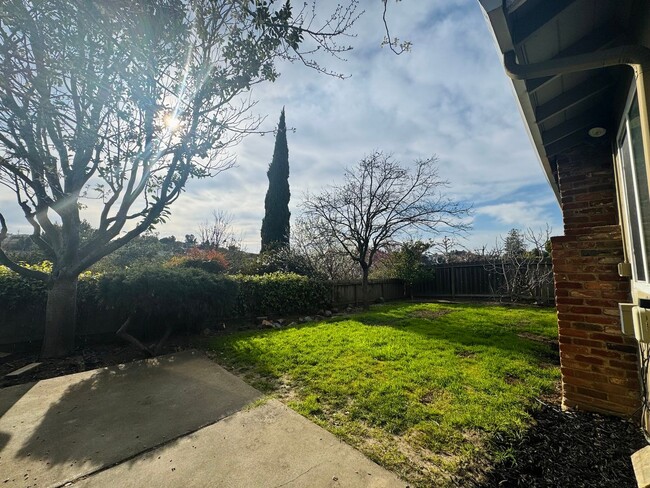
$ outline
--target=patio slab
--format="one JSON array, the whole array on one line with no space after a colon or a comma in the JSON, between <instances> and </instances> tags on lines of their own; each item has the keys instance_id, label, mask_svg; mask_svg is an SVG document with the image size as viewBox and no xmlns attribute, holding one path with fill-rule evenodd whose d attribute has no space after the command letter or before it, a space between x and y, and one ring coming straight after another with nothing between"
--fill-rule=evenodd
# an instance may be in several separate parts
<instances>
[{"instance_id":1,"label":"patio slab","mask_svg":"<svg viewBox=\"0 0 650 488\"><path fill-rule=\"evenodd\" d=\"M188 351L183 353L65 376L0 390L0 484L4 487L54 487L115 464L168 441L201 428L234 413L260 396L259 392L197 352Z\"/></svg>"},{"instance_id":2,"label":"patio slab","mask_svg":"<svg viewBox=\"0 0 650 488\"><path fill-rule=\"evenodd\" d=\"M196 351L183 353L0 389L0 487L110 486L131 487L153 486L170 487L333 487L404 488L406 484L321 428L274 400L256 403L262 394Z\"/></svg>"},{"instance_id":3,"label":"patio slab","mask_svg":"<svg viewBox=\"0 0 650 488\"><path fill-rule=\"evenodd\" d=\"M404 488L408 485L326 431L274 399L257 407L245 410L187 436L74 484L80 487L108 487L137 488L145 486L155 486L159 488L190 487L249 488L265 487L303 488Z\"/></svg>"}]
</instances>

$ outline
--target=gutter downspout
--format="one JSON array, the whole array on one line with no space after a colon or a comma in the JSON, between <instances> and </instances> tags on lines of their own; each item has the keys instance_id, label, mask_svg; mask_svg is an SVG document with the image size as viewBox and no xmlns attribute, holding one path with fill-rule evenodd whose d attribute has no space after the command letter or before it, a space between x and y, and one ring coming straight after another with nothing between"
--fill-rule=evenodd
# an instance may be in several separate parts
<instances>
[{"instance_id":1,"label":"gutter downspout","mask_svg":"<svg viewBox=\"0 0 650 488\"><path fill-rule=\"evenodd\" d=\"M648 104L650 100L650 49L640 45L627 45L594 52L525 65L521 65L516 62L516 55L514 51L509 51L504 54L504 64L507 75L514 80L521 80L589 70L607 67L625 65L629 66L634 70L641 123L642 137L646 168L650 163L650 113ZM650 171L646 171L648 178L648 188L650 188Z\"/></svg>"}]
</instances>

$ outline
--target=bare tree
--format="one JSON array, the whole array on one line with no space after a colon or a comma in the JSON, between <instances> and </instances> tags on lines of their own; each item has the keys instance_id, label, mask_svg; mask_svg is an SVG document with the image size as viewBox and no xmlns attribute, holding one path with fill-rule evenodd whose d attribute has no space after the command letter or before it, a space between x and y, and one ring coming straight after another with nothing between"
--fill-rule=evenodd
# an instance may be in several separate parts
<instances>
[{"instance_id":1,"label":"bare tree","mask_svg":"<svg viewBox=\"0 0 650 488\"><path fill-rule=\"evenodd\" d=\"M233 214L222 210L214 210L212 213L212 221L205 221L199 225L199 238L200 246L213 249L228 248L234 247L241 248L241 238L237 238L233 226Z\"/></svg>"},{"instance_id":2,"label":"bare tree","mask_svg":"<svg viewBox=\"0 0 650 488\"><path fill-rule=\"evenodd\" d=\"M449 184L438 176L435 157L415 161L412 168L403 167L389 155L376 151L362 159L355 167L346 169L342 186L331 186L318 195L306 195L304 206L306 215L319 226L318 234L334 238L361 269L364 307L368 309L368 274L378 251L391 242L408 236L410 232L418 230L436 234L442 230L459 232L468 229L468 224L461 218L468 214L469 208L444 196L442 190Z\"/></svg>"},{"instance_id":3,"label":"bare tree","mask_svg":"<svg viewBox=\"0 0 650 488\"><path fill-rule=\"evenodd\" d=\"M511 301L531 300L540 301L545 301L551 298L544 293L552 286L553 278L551 260L546 246L551 234L551 230L547 225L546 229L536 231L530 228L523 232L517 229L511 229L506 237L500 237L497 241L495 247L488 255L486 269L496 275L498 285L493 292Z\"/></svg>"},{"instance_id":4,"label":"bare tree","mask_svg":"<svg viewBox=\"0 0 650 488\"><path fill-rule=\"evenodd\" d=\"M361 278L359 266L348 254L336 238L329 233L322 233L323 225L305 216L301 216L294 224L291 239L291 249L306 258L312 268L330 280L337 281L357 280Z\"/></svg>"},{"instance_id":5,"label":"bare tree","mask_svg":"<svg viewBox=\"0 0 650 488\"><path fill-rule=\"evenodd\" d=\"M76 318L76 287L79 273L164 219L190 179L213 176L234 165L227 151L246 134L258 130L259 120L249 116L253 101L243 95L255 84L278 77L274 64L277 59L299 60L318 71L328 71L310 58L310 52L325 51L335 55L350 48L337 43L357 18L355 1L337 8L320 26L307 6L295 13L289 1L271 2L224 0L118 0L107 2L56 0L3 0L0 4L0 183L14 192L25 217L33 229L32 238L54 264L50 274L22 267L0 250L0 263L24 276L46 281L49 289L42 357L66 355L73 348ZM97 229L84 243L79 239L80 213L83 198L95 196L102 205ZM0 216L0 246L9 232L4 218Z\"/></svg>"}]
</instances>

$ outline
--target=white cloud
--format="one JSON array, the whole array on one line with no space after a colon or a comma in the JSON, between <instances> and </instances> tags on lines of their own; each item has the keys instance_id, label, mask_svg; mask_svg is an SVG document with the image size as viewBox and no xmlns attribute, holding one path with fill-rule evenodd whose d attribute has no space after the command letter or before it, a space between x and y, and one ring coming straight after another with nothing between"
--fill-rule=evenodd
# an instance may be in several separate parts
<instances>
[{"instance_id":1,"label":"white cloud","mask_svg":"<svg viewBox=\"0 0 650 488\"><path fill-rule=\"evenodd\" d=\"M517 201L513 202L503 203L480 207L476 210L476 214L481 215L488 216L500 223L515 227L521 228L530 227L534 228L543 226L549 221L550 217L546 206L539 205L524 201Z\"/></svg>"},{"instance_id":2,"label":"white cloud","mask_svg":"<svg viewBox=\"0 0 650 488\"><path fill-rule=\"evenodd\" d=\"M288 136L290 161L291 211L296 216L304 190L318 191L320 187L340 180L344 168L375 149L391 152L404 163L438 154L441 177L450 181L449 195L475 204L473 243L493 243L496 236L508 231L503 226L525 227L530 222L559 222L559 211L525 132L511 89L480 8L475 1L450 0L443 2L400 2L389 6L391 35L413 41L413 52L399 56L379 47L384 34L379 1L366 2L366 13L355 26L359 37L349 40L356 48L347 55L348 62L324 59L328 67L351 75L344 80L321 75L299 64L281 63L281 77L275 82L256 87L252 97L260 101L254 111L267 116L262 128L272 129L277 122L280 110L285 105L288 125L297 129ZM199 223L209 217L214 208L230 211L249 251L257 251L267 183L266 172L273 153L273 136L248 136L236 150L238 166L212 180L192 181L179 201L174 204L170 221L158 229L161 235L173 234L179 237L196 232ZM0 188L0 209L16 203L7 190ZM11 213L9 222L26 230L24 223L15 221L18 213ZM535 183L534 190L522 198L522 190Z\"/></svg>"}]
</instances>

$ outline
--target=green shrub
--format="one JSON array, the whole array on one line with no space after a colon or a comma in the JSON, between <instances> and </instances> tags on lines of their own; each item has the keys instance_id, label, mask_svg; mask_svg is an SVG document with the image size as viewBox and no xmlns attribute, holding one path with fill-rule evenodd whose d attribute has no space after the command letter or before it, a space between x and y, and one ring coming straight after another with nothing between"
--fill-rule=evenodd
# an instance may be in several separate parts
<instances>
[{"instance_id":1,"label":"green shrub","mask_svg":"<svg viewBox=\"0 0 650 488\"><path fill-rule=\"evenodd\" d=\"M46 301L46 284L38 280L29 280L24 278L3 266L0 266L0 301L2 310L6 312L27 309L44 310ZM35 265L31 268L39 269Z\"/></svg>"},{"instance_id":2,"label":"green shrub","mask_svg":"<svg viewBox=\"0 0 650 488\"><path fill-rule=\"evenodd\" d=\"M143 267L103 275L97 278L97 285L94 289L97 304L107 309L116 310L125 317L133 315L139 319L175 326L182 325L191 329L197 330L214 320L226 316L231 316L235 309L235 301L237 294L237 283L230 279L197 269L181 268ZM91 295L83 298L90 299ZM85 293L91 293L90 289Z\"/></svg>"},{"instance_id":3,"label":"green shrub","mask_svg":"<svg viewBox=\"0 0 650 488\"><path fill-rule=\"evenodd\" d=\"M306 312L312 312L327 306L330 297L328 287L326 283L293 273L283 273L278 272L257 276L238 275L231 277L239 283L239 292L237 300L237 313L242 316L263 315L279 315Z\"/></svg>"},{"instance_id":4,"label":"green shrub","mask_svg":"<svg viewBox=\"0 0 650 488\"><path fill-rule=\"evenodd\" d=\"M193 268L175 267L145 266L102 274L86 272L79 278L78 297L78 334L114 333L129 316L133 317L132 334L144 339L158 337L167 326L183 330L197 331L223 318L248 317L263 315L287 315L313 312L327 306L330 298L329 288L326 283L292 273L273 273L260 276L223 276ZM20 337L19 341L41 339L47 293L46 284L38 281L27 280L5 268L0 266L0 322L4 327L0 328L0 343Z\"/></svg>"}]
</instances>

